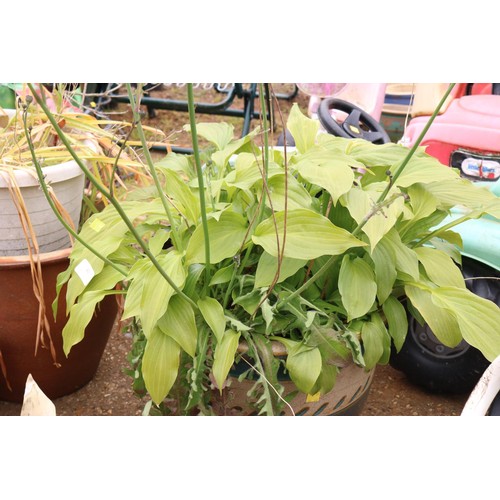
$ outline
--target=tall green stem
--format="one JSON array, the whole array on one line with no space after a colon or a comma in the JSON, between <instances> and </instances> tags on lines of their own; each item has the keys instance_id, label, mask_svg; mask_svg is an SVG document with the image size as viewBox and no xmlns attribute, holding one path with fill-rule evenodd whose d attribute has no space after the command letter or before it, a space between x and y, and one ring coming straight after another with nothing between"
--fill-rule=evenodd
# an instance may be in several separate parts
<instances>
[{"instance_id":1,"label":"tall green stem","mask_svg":"<svg viewBox=\"0 0 500 500\"><path fill-rule=\"evenodd\" d=\"M106 197L116 210L128 228L135 239L151 262L160 274L177 293L195 307L197 307L195 303L185 294L178 287L158 262L149 249L147 245L136 230L132 223L119 203L100 182L96 180L87 167L81 160L76 153L55 119L55 118L34 88L32 84L27 84L36 100L48 118L65 147L93 185L102 195Z\"/></svg>"},{"instance_id":2,"label":"tall green stem","mask_svg":"<svg viewBox=\"0 0 500 500\"><path fill-rule=\"evenodd\" d=\"M144 156L150 172L158 192L164 208L171 228L171 232L174 246L177 250L182 251L181 240L178 234L178 230L173 218L168 201L163 191L149 150L139 114L140 99L136 100L132 91L131 86L128 82L126 85L128 96L130 101L134 119L134 123L140 139L143 149ZM138 83L138 94L140 95L142 89L142 85Z\"/></svg>"},{"instance_id":3,"label":"tall green stem","mask_svg":"<svg viewBox=\"0 0 500 500\"><path fill-rule=\"evenodd\" d=\"M205 282L205 293L208 293L208 286L210 282L211 275L210 256L210 244L206 208L204 182L200 158L194 103L193 84L189 82L187 86L189 116L191 133L195 163L200 193L200 207L203 230L204 234L205 252L205 273L206 277Z\"/></svg>"}]
</instances>

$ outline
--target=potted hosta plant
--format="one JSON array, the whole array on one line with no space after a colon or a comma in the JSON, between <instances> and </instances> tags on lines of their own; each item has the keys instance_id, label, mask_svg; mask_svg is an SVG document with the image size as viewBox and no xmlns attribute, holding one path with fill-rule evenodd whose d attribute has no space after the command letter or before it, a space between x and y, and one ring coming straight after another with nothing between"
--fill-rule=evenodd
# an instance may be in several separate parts
<instances>
[{"instance_id":1,"label":"potted hosta plant","mask_svg":"<svg viewBox=\"0 0 500 500\"><path fill-rule=\"evenodd\" d=\"M67 361L62 352L61 332L65 319L63 312L55 320L50 312L50 305L54 299L56 276L67 267L73 236L78 230L81 222L97 209L98 194L85 179L85 175L59 138L42 107L33 98L35 94L57 119L58 126L64 129L66 138L94 177L119 190L120 175L132 173L142 176L146 175L141 162L127 149L120 146L132 127L126 123L100 121L76 108L74 96L63 86L56 86L50 93L44 86L18 85L15 105L0 126L0 272L2 283L0 294L0 361L2 372L0 379L0 399L21 401L27 375L31 373L45 392L52 398L74 391L93 377L106 343L105 332L110 333L117 311L116 301L107 299L101 320L93 319L88 338L80 348L88 362L79 364L77 351ZM44 181L43 190L38 177L37 168Z\"/></svg>"},{"instance_id":2,"label":"potted hosta plant","mask_svg":"<svg viewBox=\"0 0 500 500\"><path fill-rule=\"evenodd\" d=\"M69 269L59 276L58 286L67 285L66 301L69 318L63 333L66 354L84 338L84 330L100 300L119 286L124 296L123 319L133 321L137 339L131 355L137 381L152 398L152 411L175 411L181 414L258 414L302 413L333 414L339 409L346 410L368 386L376 364L388 364L392 345L400 349L407 331L405 304L420 318L433 323L434 334L450 346L464 338L492 360L500 353L500 311L496 305L467 291L459 267L456 235L451 226L437 227L457 203L468 208L464 220L486 213L499 216L499 200L486 190L479 190L415 146L410 151L397 144L380 145L318 133L318 122L305 117L294 105L286 125L296 144L294 151L270 147L265 116L262 130L234 140L231 125L196 123L191 89L188 85L193 157L170 154L162 161L149 165L155 181L155 190L135 192L124 201L112 200L109 206L86 221L71 252ZM345 394L332 404L326 399L339 386L342 375L354 377L351 367L365 375L353 394ZM202 136L210 145L200 154L197 137ZM296 394L303 395L299 412L292 405ZM240 383L246 384L241 397Z\"/></svg>"}]
</instances>

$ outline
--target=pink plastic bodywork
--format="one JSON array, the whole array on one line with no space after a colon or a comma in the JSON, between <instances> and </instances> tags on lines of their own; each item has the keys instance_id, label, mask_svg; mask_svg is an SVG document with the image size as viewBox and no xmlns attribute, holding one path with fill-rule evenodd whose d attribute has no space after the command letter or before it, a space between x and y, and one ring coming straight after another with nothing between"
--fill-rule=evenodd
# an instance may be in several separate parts
<instances>
[{"instance_id":1,"label":"pink plastic bodywork","mask_svg":"<svg viewBox=\"0 0 500 500\"><path fill-rule=\"evenodd\" d=\"M311 95L308 110L308 115L315 118L320 102L323 97L334 97L346 101L359 107L372 116L375 120L380 121L385 97L386 83L350 83L344 84L318 83L316 84L297 84L301 90Z\"/></svg>"},{"instance_id":2,"label":"pink plastic bodywork","mask_svg":"<svg viewBox=\"0 0 500 500\"><path fill-rule=\"evenodd\" d=\"M450 105L443 114L437 116L420 144L427 147L426 151L433 156L437 157L441 162L447 165L450 152L458 147L467 148L475 151L492 152L500 152L500 95L468 95L451 101ZM428 115L413 118L408 125L401 143L407 146L412 146L415 142L429 119Z\"/></svg>"}]
</instances>

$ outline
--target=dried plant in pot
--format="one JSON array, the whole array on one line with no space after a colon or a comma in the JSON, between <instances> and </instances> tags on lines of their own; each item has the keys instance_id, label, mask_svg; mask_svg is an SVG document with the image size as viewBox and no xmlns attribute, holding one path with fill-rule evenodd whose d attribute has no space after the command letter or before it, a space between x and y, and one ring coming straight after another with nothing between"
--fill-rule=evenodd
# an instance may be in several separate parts
<instances>
[{"instance_id":1,"label":"dried plant in pot","mask_svg":"<svg viewBox=\"0 0 500 500\"><path fill-rule=\"evenodd\" d=\"M140 160L131 149L120 146L131 127L126 123L101 121L76 108L71 95L63 88L57 87L51 92L31 84L22 85L17 98L17 108L9 113L9 119L0 130L0 270L4 285L1 292L0 351L2 358L2 375L0 383L0 395L2 399L21 400L23 392L23 385L30 368L50 397L57 397L70 390L74 390L90 380L95 372L118 310L116 300L108 300L105 308L111 320L103 317L101 339L97 340L97 362L89 362L87 375L78 366L78 355L71 356L77 361L66 360L62 350L61 332L65 318L60 314L56 322L50 310L50 305L55 298L55 276L67 268L73 237L80 225L95 209L96 192L89 188L83 172L55 131L47 113L33 99L34 94L47 107L52 109L51 117L65 130L65 137L78 157L95 177L112 186L123 182L119 176L131 174L138 178L147 177ZM46 386L43 380L49 372L54 379L64 382L59 388ZM76 373L76 381L69 381L68 368ZM40 176L45 181L41 190ZM90 338L82 348L91 343Z\"/></svg>"},{"instance_id":2,"label":"dried plant in pot","mask_svg":"<svg viewBox=\"0 0 500 500\"><path fill-rule=\"evenodd\" d=\"M464 338L492 360L500 353L500 335L495 327L500 319L499 307L468 292L459 269L457 239L451 225L438 227L456 203L467 208L463 221L487 213L499 216L499 200L487 191L478 189L416 147L409 151L397 144L378 145L318 133L318 124L293 107L287 125L297 147L293 152L270 147L266 119L262 129L235 140L231 125L198 123L188 86L193 157L171 154L157 164L148 164L155 179L155 190L111 205L84 223L67 272L60 276L60 284L66 283L69 320L63 335L66 353L84 337L84 329L98 301L120 282L125 297L123 318L133 321L137 338L130 356L138 388L142 386L152 399L147 411L186 414L234 414L227 393L242 379L252 379L249 389L253 408L242 409L241 414L279 415L294 406L280 376L285 374L294 388L322 414L327 396L333 392L346 366L353 366L366 376L367 385L375 365L388 363L392 344L399 350L407 332L406 306L426 321L437 318L435 332L445 343L454 344ZM78 274L83 265L90 270L92 279L85 285ZM200 154L197 137L202 136L210 145ZM273 356L273 345L282 346L283 356Z\"/></svg>"}]
</instances>

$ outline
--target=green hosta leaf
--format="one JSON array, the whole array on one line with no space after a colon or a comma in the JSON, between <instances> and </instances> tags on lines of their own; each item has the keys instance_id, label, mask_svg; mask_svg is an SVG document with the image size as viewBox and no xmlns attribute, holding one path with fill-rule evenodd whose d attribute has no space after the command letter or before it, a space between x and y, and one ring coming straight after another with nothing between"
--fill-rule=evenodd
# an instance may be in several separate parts
<instances>
[{"instance_id":1,"label":"green hosta leaf","mask_svg":"<svg viewBox=\"0 0 500 500\"><path fill-rule=\"evenodd\" d=\"M307 209L289 210L286 222L286 241L284 256L296 259L308 260L317 258L323 255L338 255L353 247L365 246L366 244L355 238L348 232L332 224L326 217ZM255 243L261 246L271 255L277 258L278 254L275 223L272 216L262 222L256 229L252 238ZM275 216L280 243L281 245L283 240L285 212L276 212Z\"/></svg>"},{"instance_id":2,"label":"green hosta leaf","mask_svg":"<svg viewBox=\"0 0 500 500\"><path fill-rule=\"evenodd\" d=\"M225 179L225 183L229 186L237 187L243 190L249 190L252 186L258 182L262 182L263 178L263 168L261 160L256 158L256 156L252 153L240 153L235 162L234 170L229 173ZM272 178L274 175L283 174L283 169L270 160L268 167L268 180Z\"/></svg>"},{"instance_id":3,"label":"green hosta leaf","mask_svg":"<svg viewBox=\"0 0 500 500\"><path fill-rule=\"evenodd\" d=\"M361 329L361 337L364 350L363 355L365 363L365 367L368 369L374 368L379 361L383 357L386 350L387 339L386 337L387 331L386 333L379 323L369 321L371 322L364 322Z\"/></svg>"},{"instance_id":4,"label":"green hosta leaf","mask_svg":"<svg viewBox=\"0 0 500 500\"><path fill-rule=\"evenodd\" d=\"M234 126L225 122L221 122L219 123L198 123L196 126L197 134L215 145L219 150L223 150L232 140L234 137ZM187 124L184 128L190 131L190 128Z\"/></svg>"},{"instance_id":5,"label":"green hosta leaf","mask_svg":"<svg viewBox=\"0 0 500 500\"><path fill-rule=\"evenodd\" d=\"M174 293L174 289L170 285L161 275L159 271L150 262L144 272L144 280L142 286L142 290L139 315L145 336L148 337L153 328L157 322L166 312L170 299ZM182 260L182 255L174 251L158 256L157 261L167 274L178 287L182 288L185 281L186 275Z\"/></svg>"},{"instance_id":6,"label":"green hosta leaf","mask_svg":"<svg viewBox=\"0 0 500 500\"><path fill-rule=\"evenodd\" d=\"M143 258L135 263L130 270L128 276L130 283L127 291L122 319L126 319L140 315L144 281L144 277L151 264L148 258Z\"/></svg>"},{"instance_id":7,"label":"green hosta leaf","mask_svg":"<svg viewBox=\"0 0 500 500\"><path fill-rule=\"evenodd\" d=\"M288 354L286 361L286 366L292 380L299 390L309 395L320 375L322 367L322 360L320 350L316 347L308 347L301 343L287 341L285 344L287 348ZM284 339L275 339L282 341Z\"/></svg>"},{"instance_id":8,"label":"green hosta leaf","mask_svg":"<svg viewBox=\"0 0 500 500\"><path fill-rule=\"evenodd\" d=\"M487 188L474 185L471 181L458 177L445 182L433 182L426 185L425 188L428 191L446 207L451 207L457 205L461 205L466 206L472 209L476 209L487 206L489 207L488 211L490 211L498 217L500 206L500 198L497 197Z\"/></svg>"},{"instance_id":9,"label":"green hosta leaf","mask_svg":"<svg viewBox=\"0 0 500 500\"><path fill-rule=\"evenodd\" d=\"M360 317L367 313L371 308L375 301L377 290L377 286L372 268L362 258L357 258L351 259L347 254L342 261L339 277L339 291L342 298L342 302L348 314L348 321Z\"/></svg>"},{"instance_id":10,"label":"green hosta leaf","mask_svg":"<svg viewBox=\"0 0 500 500\"><path fill-rule=\"evenodd\" d=\"M168 169L182 173L186 176L187 179L193 178L195 176L195 172L191 164L187 155L173 152L167 155L162 159L155 163L155 167L163 171L166 169Z\"/></svg>"},{"instance_id":11,"label":"green hosta leaf","mask_svg":"<svg viewBox=\"0 0 500 500\"><path fill-rule=\"evenodd\" d=\"M436 159L427 155L417 155L411 159L395 182L395 185L402 187L408 187L417 183L427 184L452 180L458 178L458 174L452 169L443 165ZM401 163L397 163L391 168L393 175Z\"/></svg>"},{"instance_id":12,"label":"green hosta leaf","mask_svg":"<svg viewBox=\"0 0 500 500\"><path fill-rule=\"evenodd\" d=\"M496 357L500 355L500 332L498 326L500 323L500 309L496 304L491 301L478 296L466 289L453 288L449 287L442 287L432 290L432 297L435 304L446 309L452 313L458 322L463 338L471 345L479 349L482 353L489 361L493 361Z\"/></svg>"},{"instance_id":13,"label":"green hosta leaf","mask_svg":"<svg viewBox=\"0 0 500 500\"><path fill-rule=\"evenodd\" d=\"M271 201L266 191L266 204L275 211L285 210L286 205L289 210L304 208L310 208L312 204L312 200L311 196L303 186L295 177L288 175L287 187L285 184L285 174L279 174L272 177L268 180L268 190L270 193ZM259 187L258 196L262 196L262 188Z\"/></svg>"},{"instance_id":14,"label":"green hosta leaf","mask_svg":"<svg viewBox=\"0 0 500 500\"><path fill-rule=\"evenodd\" d=\"M347 193L352 186L354 179L354 174L351 167L363 167L365 166L357 162L351 157L339 152L333 152L327 149L315 149L299 157L298 161L293 163L293 166L298 172L302 178L311 183L321 187L329 192L332 198L334 204L336 204L339 197L345 193Z\"/></svg>"},{"instance_id":15,"label":"green hosta leaf","mask_svg":"<svg viewBox=\"0 0 500 500\"><path fill-rule=\"evenodd\" d=\"M417 255L414 251L403 244L397 231L393 229L384 236L384 239L388 247L391 248L396 260L396 266L397 270L409 276L415 280L419 280L419 263Z\"/></svg>"},{"instance_id":16,"label":"green hosta leaf","mask_svg":"<svg viewBox=\"0 0 500 500\"><path fill-rule=\"evenodd\" d=\"M214 355L213 372L214 378L218 388L222 391L223 386L231 367L234 363L235 357L237 351L240 335L240 334L232 330L228 329L224 333L222 338L215 347Z\"/></svg>"},{"instance_id":17,"label":"green hosta leaf","mask_svg":"<svg viewBox=\"0 0 500 500\"><path fill-rule=\"evenodd\" d=\"M218 342L221 342L225 330L226 320L223 307L216 299L209 297L205 297L204 299L199 299L197 304L204 319L217 338Z\"/></svg>"},{"instance_id":18,"label":"green hosta leaf","mask_svg":"<svg viewBox=\"0 0 500 500\"><path fill-rule=\"evenodd\" d=\"M244 308L247 313L251 315L255 312L262 298L261 295L260 290L254 289L248 293L243 295L239 294L233 299L233 303L237 304Z\"/></svg>"},{"instance_id":19,"label":"green hosta leaf","mask_svg":"<svg viewBox=\"0 0 500 500\"><path fill-rule=\"evenodd\" d=\"M170 300L167 311L159 320L157 324L158 328L165 334L169 336L178 343L180 347L191 356L194 357L196 353L197 339L198 334L193 307L184 299L178 295L174 295Z\"/></svg>"},{"instance_id":20,"label":"green hosta leaf","mask_svg":"<svg viewBox=\"0 0 500 500\"><path fill-rule=\"evenodd\" d=\"M154 403L158 405L165 399L172 387L177 377L180 361L180 346L169 336L165 334L158 328L154 328L151 332L145 348L142 363L142 372L146 388Z\"/></svg>"},{"instance_id":21,"label":"green hosta leaf","mask_svg":"<svg viewBox=\"0 0 500 500\"><path fill-rule=\"evenodd\" d=\"M392 246L383 238L377 245L370 256L374 264L375 279L377 286L377 296L379 303L383 303L392 292L397 275L396 266L396 258Z\"/></svg>"},{"instance_id":22,"label":"green hosta leaf","mask_svg":"<svg viewBox=\"0 0 500 500\"><path fill-rule=\"evenodd\" d=\"M328 393L334 388L337 376L339 372L339 368L334 365L327 364L323 364L322 369L316 383L314 388L312 389L312 393L316 394L319 392L322 396Z\"/></svg>"},{"instance_id":23,"label":"green hosta leaf","mask_svg":"<svg viewBox=\"0 0 500 500\"><path fill-rule=\"evenodd\" d=\"M437 199L431 194L427 188L420 184L414 184L408 188L408 193L413 211L413 216L412 220L416 220L424 218L435 212L437 208Z\"/></svg>"},{"instance_id":24,"label":"green hosta leaf","mask_svg":"<svg viewBox=\"0 0 500 500\"><path fill-rule=\"evenodd\" d=\"M412 304L419 312L434 334L443 344L450 347L454 347L460 343L462 336L459 325L455 316L450 310L443 307L439 307L433 299L433 289L409 285L405 285L405 292Z\"/></svg>"},{"instance_id":25,"label":"green hosta leaf","mask_svg":"<svg viewBox=\"0 0 500 500\"><path fill-rule=\"evenodd\" d=\"M312 120L303 114L296 103L294 103L291 109L287 123L287 127L294 139L297 148L299 152L304 153L309 149L314 146L319 128L319 122L316 120Z\"/></svg>"},{"instance_id":26,"label":"green hosta leaf","mask_svg":"<svg viewBox=\"0 0 500 500\"><path fill-rule=\"evenodd\" d=\"M94 314L96 306L107 294L107 291L89 291L85 292L80 296L79 301L70 308L70 314L67 322L62 331L63 343L63 351L67 357L72 347L78 343L83 339L85 329L91 320Z\"/></svg>"},{"instance_id":27,"label":"green hosta leaf","mask_svg":"<svg viewBox=\"0 0 500 500\"><path fill-rule=\"evenodd\" d=\"M93 215L84 224L79 234L88 244L104 256L107 257L114 253L126 239L129 233L128 228L112 205L108 205L103 211ZM71 254L71 265L72 269L85 259L91 266L95 275L99 274L104 265L103 261L80 243L76 241ZM154 202L131 202L127 201L121 203L123 209L132 222L143 213L149 213ZM66 300L68 309L73 304L80 293L85 289L85 285L77 274L73 273L68 283Z\"/></svg>"},{"instance_id":28,"label":"green hosta leaf","mask_svg":"<svg viewBox=\"0 0 500 500\"><path fill-rule=\"evenodd\" d=\"M210 248L210 263L214 264L219 262L226 258L234 256L239 250L243 244L247 231L247 224L244 217L232 211L224 211L219 220L213 219L208 219L208 225ZM186 259L188 264L197 263L205 263L205 239L202 225L199 225L194 232L190 239L186 252Z\"/></svg>"},{"instance_id":29,"label":"green hosta leaf","mask_svg":"<svg viewBox=\"0 0 500 500\"><path fill-rule=\"evenodd\" d=\"M69 311L69 318L62 332L64 353L68 355L72 347L83 339L85 333L85 329L90 322L94 314L96 306L123 278L123 275L111 267L107 266L102 270L100 274L94 277L80 296L77 303L73 304Z\"/></svg>"},{"instance_id":30,"label":"green hosta leaf","mask_svg":"<svg viewBox=\"0 0 500 500\"><path fill-rule=\"evenodd\" d=\"M428 247L420 247L414 249L420 261L424 267L428 277L438 286L452 286L460 288L465 288L463 276L460 270L449 256L440 250Z\"/></svg>"},{"instance_id":31,"label":"green hosta leaf","mask_svg":"<svg viewBox=\"0 0 500 500\"><path fill-rule=\"evenodd\" d=\"M229 266L219 269L213 276L210 282L210 286L213 286L230 282L232 276L234 271L234 264L229 265Z\"/></svg>"},{"instance_id":32,"label":"green hosta leaf","mask_svg":"<svg viewBox=\"0 0 500 500\"><path fill-rule=\"evenodd\" d=\"M255 136L260 132L258 127L240 139L231 142L221 150L216 152L212 154L212 161L220 168L224 168L231 157L239 151L245 148L249 149L251 146L251 142Z\"/></svg>"},{"instance_id":33,"label":"green hosta leaf","mask_svg":"<svg viewBox=\"0 0 500 500\"><path fill-rule=\"evenodd\" d=\"M166 170L162 171L166 181L168 197L173 200L173 202L175 209L180 211L191 225L197 224L200 213L200 203L198 198L191 190L178 173L171 170Z\"/></svg>"},{"instance_id":34,"label":"green hosta leaf","mask_svg":"<svg viewBox=\"0 0 500 500\"><path fill-rule=\"evenodd\" d=\"M274 281L278 268L278 258L270 255L264 251L259 260L257 267L254 284L255 288L260 288L269 286ZM277 283L281 282L293 275L300 269L306 265L307 261L305 260L287 258L283 258L281 263L279 276Z\"/></svg>"},{"instance_id":35,"label":"green hosta leaf","mask_svg":"<svg viewBox=\"0 0 500 500\"><path fill-rule=\"evenodd\" d=\"M393 197L393 201L387 206L370 216L368 220L363 226L362 230L368 237L373 250L383 237L395 224L403 209L404 204L404 200L402 196L398 196L398 193L393 191L388 198ZM375 188L382 188L385 184L377 184L376 186L370 185L371 190L364 190L356 188L350 190L344 197L346 205L351 215L359 224L371 213L381 192Z\"/></svg>"},{"instance_id":36,"label":"green hosta leaf","mask_svg":"<svg viewBox=\"0 0 500 500\"><path fill-rule=\"evenodd\" d=\"M170 237L170 231L165 230L160 228L149 240L149 248L152 254L156 257L162 251L165 243Z\"/></svg>"},{"instance_id":37,"label":"green hosta leaf","mask_svg":"<svg viewBox=\"0 0 500 500\"><path fill-rule=\"evenodd\" d=\"M391 337L392 338L397 351L399 352L405 340L408 329L408 322L406 310L399 300L393 296L389 296L383 304L383 311L388 323L388 330Z\"/></svg>"}]
</instances>

